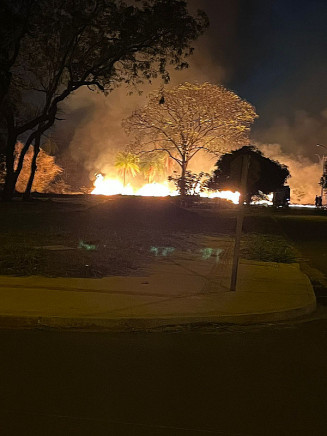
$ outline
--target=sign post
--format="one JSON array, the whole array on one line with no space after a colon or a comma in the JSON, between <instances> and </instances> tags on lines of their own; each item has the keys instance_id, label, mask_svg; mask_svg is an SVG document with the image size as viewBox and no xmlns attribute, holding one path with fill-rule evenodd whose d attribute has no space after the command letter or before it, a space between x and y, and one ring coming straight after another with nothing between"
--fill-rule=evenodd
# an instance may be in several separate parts
<instances>
[{"instance_id":1,"label":"sign post","mask_svg":"<svg viewBox=\"0 0 327 436\"><path fill-rule=\"evenodd\" d=\"M241 240L242 230L244 215L244 198L246 191L248 172L250 160L250 156L246 154L242 155L241 174L241 187L239 209L237 219L235 241L233 259L231 280L230 291L236 291L238 268L240 252L240 244ZM237 165L237 162L234 163Z\"/></svg>"}]
</instances>

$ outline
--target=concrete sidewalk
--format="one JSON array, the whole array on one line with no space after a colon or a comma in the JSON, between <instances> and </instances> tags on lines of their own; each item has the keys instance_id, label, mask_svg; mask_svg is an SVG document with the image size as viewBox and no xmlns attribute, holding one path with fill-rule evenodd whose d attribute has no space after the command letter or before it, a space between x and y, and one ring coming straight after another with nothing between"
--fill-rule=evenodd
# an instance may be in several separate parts
<instances>
[{"instance_id":1,"label":"concrete sidewalk","mask_svg":"<svg viewBox=\"0 0 327 436\"><path fill-rule=\"evenodd\" d=\"M101 279L95 279L28 277L15 277L1 276L0 281L0 327L16 327L41 326L75 328L106 328L112 330L134 330L189 323L250 323L274 321L297 317L314 312L316 305L315 295L308 277L301 272L298 264L283 264L247 261L240 262L237 292L229 292L231 268L231 257L233 241L227 238L206 238L202 249L197 252L172 252L163 248L157 250L155 260L142 277L109 277Z\"/></svg>"}]
</instances>

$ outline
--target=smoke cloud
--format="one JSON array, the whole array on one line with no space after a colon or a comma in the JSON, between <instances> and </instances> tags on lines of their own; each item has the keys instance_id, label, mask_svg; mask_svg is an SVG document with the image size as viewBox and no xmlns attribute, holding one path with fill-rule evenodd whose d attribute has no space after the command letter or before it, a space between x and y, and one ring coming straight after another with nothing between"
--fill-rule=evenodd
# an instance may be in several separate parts
<instances>
[{"instance_id":1,"label":"smoke cloud","mask_svg":"<svg viewBox=\"0 0 327 436\"><path fill-rule=\"evenodd\" d=\"M327 144L327 109L317 114L302 110L301 105L306 108L312 99L305 98L304 90L300 88L291 94L285 91L289 83L286 78L283 87L283 99L274 91L274 87L263 88L264 82L256 72L261 64L262 55L256 71L253 67L254 53L248 62L251 67L247 70L255 82L254 88L260 90L261 110L257 111L262 117L254 128L252 140L264 154L288 166L292 177L288 180L291 187L291 202L312 203L315 197L320 191L319 182L322 171L322 165L316 153L322 155L321 150L315 147L316 143ZM121 127L121 121L128 116L137 108L145 104L149 92L162 86L159 80L141 87L142 95L135 94L128 96L130 89L123 87L116 89L107 97L86 89L79 90L65 103L63 110L66 115L66 126L60 125L62 141L69 144L65 152L67 161L72 160L84 168L90 183L95 179L95 174L100 172L109 176L117 176L114 163L117 152L123 150L130 140ZM239 33L240 25L239 21L244 12L238 0L232 0L228 2L214 2L206 0L191 0L190 5L195 8L200 7L220 21L213 22L209 30L195 45L194 55L190 59L190 68L185 71L171 71L171 83L167 87L186 81L193 82L201 82L208 81L215 84L239 83L241 90L243 81L243 90L250 90L244 85L247 76L242 68L248 54L248 45L256 51L251 39L251 43ZM211 172L218 157L205 153L199 154L191 161L189 169L196 172ZM273 105L275 109L274 113L265 110L262 99L266 102L266 106ZM254 104L249 95L239 95ZM281 113L288 116L276 117L276 113ZM249 29L247 20L243 29ZM291 80L295 87L294 75ZM238 89L234 87L234 91L239 94ZM265 71L264 76L271 77ZM232 76L237 76L233 83ZM257 32L254 38L257 42ZM252 95L256 95L252 88ZM260 112L266 113L265 117ZM266 53L266 41L264 47Z\"/></svg>"},{"instance_id":2,"label":"smoke cloud","mask_svg":"<svg viewBox=\"0 0 327 436\"><path fill-rule=\"evenodd\" d=\"M64 110L68 115L80 112L88 115L81 117L78 122L75 118L75 128L69 146L68 155L75 161L83 164L91 180L95 180L95 174L100 172L106 175L115 175L114 162L117 152L123 150L131 139L127 137L121 126L122 120L130 115L136 108L140 107L146 103L147 96L150 92L163 86L162 81L158 80L151 84L146 84L140 87L141 95L136 91L131 95L127 94L132 90L125 86L116 89L107 97L101 94L85 89L81 89L72 96L65 105ZM186 81L193 82L200 82L208 81L214 83L221 83L224 79L224 71L222 67L216 64L205 49L201 48L190 60L190 68L182 71L172 71L170 83L164 87L170 87Z\"/></svg>"},{"instance_id":3,"label":"smoke cloud","mask_svg":"<svg viewBox=\"0 0 327 436\"><path fill-rule=\"evenodd\" d=\"M297 110L292 116L291 120L281 117L272 122L270 127L256 131L255 136L255 142L259 149L268 157L288 166L291 176L288 181L291 189L291 201L294 203L314 203L315 196L320 194L320 188L319 183L322 172L322 161L323 149L316 147L316 144L325 144L327 137L327 108L320 113L314 116L303 110Z\"/></svg>"},{"instance_id":4,"label":"smoke cloud","mask_svg":"<svg viewBox=\"0 0 327 436\"><path fill-rule=\"evenodd\" d=\"M285 153L280 144L256 144L258 148L265 156L277 161L287 166L291 175L287 182L291 190L291 203L300 204L310 204L314 203L315 196L320 194L320 189L319 182L322 172L322 162L318 162L318 156L317 158L317 162L312 162L309 158L299 154Z\"/></svg>"},{"instance_id":5,"label":"smoke cloud","mask_svg":"<svg viewBox=\"0 0 327 436\"><path fill-rule=\"evenodd\" d=\"M255 138L260 142L265 143L280 144L284 152L296 155L303 155L312 159L315 153L319 153L320 150L316 148L316 144L323 144L327 142L327 108L316 115L312 115L303 110L297 110L289 114L289 118L281 117L271 121L271 125L263 129L256 129Z\"/></svg>"},{"instance_id":6,"label":"smoke cloud","mask_svg":"<svg viewBox=\"0 0 327 436\"><path fill-rule=\"evenodd\" d=\"M132 111L146 103L147 94L156 88L158 84L144 86L142 95L136 94L129 96L126 88L117 89L108 97L85 90L78 92L70 102L67 111L82 111L87 114L76 127L69 146L69 153L72 159L83 164L85 169L88 173L90 181L94 180L96 174L100 172L106 175L113 177L117 175L114 165L115 157L118 151L123 150L130 140L126 135L121 126L122 119L130 115ZM323 142L323 137L327 138L327 109L317 117L310 116L303 111L299 111L295 114L293 123L284 118L277 119L269 128L256 132L254 143L266 156L288 166L291 176L288 182L291 188L291 202L296 203L313 203L315 197L320 191L319 182L322 172L322 165L315 153L320 151L314 144ZM223 81L224 73L219 66L214 74L211 66L210 75L198 67L188 71L174 74L170 86L186 80L191 81L211 80L217 83ZM218 157L204 152L194 158L190 163L190 170L196 172L212 172ZM310 149L307 144L313 145Z\"/></svg>"}]
</instances>

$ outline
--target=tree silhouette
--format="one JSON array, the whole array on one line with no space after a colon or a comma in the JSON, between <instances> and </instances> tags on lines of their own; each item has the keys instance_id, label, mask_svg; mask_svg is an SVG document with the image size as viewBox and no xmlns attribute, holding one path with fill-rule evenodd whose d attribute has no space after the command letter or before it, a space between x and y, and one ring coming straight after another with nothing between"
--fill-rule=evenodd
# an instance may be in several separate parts
<instances>
[{"instance_id":1,"label":"tree silhouette","mask_svg":"<svg viewBox=\"0 0 327 436\"><path fill-rule=\"evenodd\" d=\"M186 59L192 52L191 42L203 32L207 25L207 18L201 11L195 18L188 13L186 2L182 0L140 0L131 5L118 0L91 1L87 0L68 0L59 3L41 0L33 2L34 8L29 21L29 30L20 38L14 63L10 67L9 75L12 79L6 97L6 110L0 113L0 122L6 126L6 179L2 199L9 200L12 196L16 182L23 165L25 154L32 144L36 155L39 151L40 138L57 120L61 102L81 87L87 87L107 94L123 83L137 85L160 76L166 83L169 79L169 68L181 69L187 66ZM14 168L15 143L28 134L19 157L18 165ZM31 100L34 104L33 110L25 110Z\"/></svg>"},{"instance_id":2,"label":"tree silhouette","mask_svg":"<svg viewBox=\"0 0 327 436\"><path fill-rule=\"evenodd\" d=\"M213 175L208 184L209 188L215 190L224 190L241 191L241 178L242 158L247 155L249 159L249 164L247 182L245 196L246 201L249 205L252 196L259 194L259 190L264 194L268 194L281 188L290 176L287 166L266 157L254 146L245 146L226 154L222 155L215 165L217 167Z\"/></svg>"}]
</instances>

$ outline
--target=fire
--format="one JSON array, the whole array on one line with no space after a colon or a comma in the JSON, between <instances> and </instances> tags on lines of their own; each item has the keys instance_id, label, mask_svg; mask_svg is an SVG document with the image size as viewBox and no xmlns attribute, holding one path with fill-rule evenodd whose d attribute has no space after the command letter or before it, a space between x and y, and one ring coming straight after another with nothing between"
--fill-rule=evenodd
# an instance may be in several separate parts
<instances>
[{"instance_id":1,"label":"fire","mask_svg":"<svg viewBox=\"0 0 327 436\"><path fill-rule=\"evenodd\" d=\"M170 187L168 182L160 184L158 183L151 183L143 185L140 189L136 190L129 184L124 187L121 180L105 177L101 174L98 174L94 183L94 188L91 194L104 195L131 195L148 196L159 197L174 196L178 195L178 192ZM240 193L239 192L225 191L207 192L201 192L199 196L209 198L220 198L228 200L238 205Z\"/></svg>"},{"instance_id":2,"label":"fire","mask_svg":"<svg viewBox=\"0 0 327 436\"><path fill-rule=\"evenodd\" d=\"M216 191L212 192L204 192L200 193L201 198L202 197L213 198L219 198L228 200L234 203L234 204L238 204L239 202L240 193L238 191L234 192L230 191Z\"/></svg>"},{"instance_id":3,"label":"fire","mask_svg":"<svg viewBox=\"0 0 327 436\"><path fill-rule=\"evenodd\" d=\"M147 184L142 187L137 191L135 195L146 196L164 197L169 196L173 196L178 195L177 191L173 191L169 189L168 183L163 184L155 183L150 183L152 184Z\"/></svg>"},{"instance_id":4,"label":"fire","mask_svg":"<svg viewBox=\"0 0 327 436\"><path fill-rule=\"evenodd\" d=\"M120 194L125 195L134 195L133 189L130 185L124 186L119 180L115 179L108 178L104 178L102 174L98 174L94 183L94 188L91 194L106 195L116 195Z\"/></svg>"},{"instance_id":5,"label":"fire","mask_svg":"<svg viewBox=\"0 0 327 436\"><path fill-rule=\"evenodd\" d=\"M91 193L97 195L132 195L160 197L173 196L179 195L176 190L171 189L168 182L162 184L156 183L151 183L143 185L140 189L136 190L129 184L124 187L122 182L117 179L105 177L101 174L98 174L94 183L94 188ZM207 191L199 193L200 197L211 198L218 198L225 199L234 203L235 204L239 203L240 192L224 191L215 191L213 192ZM254 204L261 204L272 205L273 194L269 194L266 200L259 200L252 203ZM313 208L316 206L310 205L290 204L291 207L304 207Z\"/></svg>"}]
</instances>

